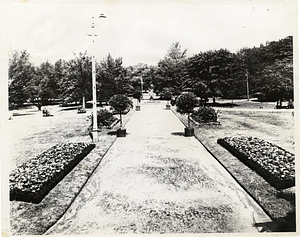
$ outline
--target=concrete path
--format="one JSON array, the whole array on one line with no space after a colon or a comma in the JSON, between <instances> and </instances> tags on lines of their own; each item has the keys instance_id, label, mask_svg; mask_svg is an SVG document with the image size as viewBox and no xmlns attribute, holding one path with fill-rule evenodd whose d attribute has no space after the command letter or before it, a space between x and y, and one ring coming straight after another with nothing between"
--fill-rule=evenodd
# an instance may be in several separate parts
<instances>
[{"instance_id":1,"label":"concrete path","mask_svg":"<svg viewBox=\"0 0 300 237\"><path fill-rule=\"evenodd\" d=\"M260 231L253 224L258 223L263 223L271 221L256 203L245 192L226 171L205 149L195 137L183 137L184 126L172 112L165 109L165 102L152 102L143 101L140 111L136 111L126 125L127 137L117 139L85 186L62 218L45 233L48 234L68 234L77 235L81 234L148 233L214 233L221 232L225 233L242 232L248 233Z\"/></svg>"}]
</instances>

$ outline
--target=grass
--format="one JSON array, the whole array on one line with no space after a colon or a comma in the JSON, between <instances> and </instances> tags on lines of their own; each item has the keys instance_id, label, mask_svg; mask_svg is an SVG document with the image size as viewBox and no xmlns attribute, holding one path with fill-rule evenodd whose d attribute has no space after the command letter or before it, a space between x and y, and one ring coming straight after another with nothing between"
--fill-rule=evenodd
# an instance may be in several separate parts
<instances>
[{"instance_id":1,"label":"grass","mask_svg":"<svg viewBox=\"0 0 300 237\"><path fill-rule=\"evenodd\" d=\"M258 137L277 145L295 154L295 147L293 133L294 124L292 111L286 110L277 111L273 109L274 105L257 103L258 102L233 101L240 106L230 109L221 109L220 119L222 127L203 127L194 129L196 136L214 155L235 178L257 201L278 225L274 230L293 230L293 226L283 226L286 220L293 221L293 213L295 209L295 198L293 194L277 191L262 178L229 153L226 149L217 144L217 139L229 136L249 135ZM42 113L33 108L29 108L14 112L20 116L15 116L11 122L12 139L11 153L12 168L24 162L60 142L91 142L87 129L91 122L86 118L93 110L87 109L87 114L77 114L76 110L64 110L56 106L51 106L50 110L54 117L42 117ZM82 171L87 165L99 163L114 140L111 136L107 134L110 130L103 129L99 134L101 141L101 146L96 147L94 156L88 156L86 162L76 167L77 171L67 177L38 205L23 203L11 202L11 214L12 234L42 234L57 221L74 197L60 195L68 189L77 189L71 194L76 196L87 178ZM257 109L261 107L269 109L269 111L250 111L238 109ZM130 112L127 116L122 116L124 125L131 116ZM157 175L162 174L168 176L169 170L158 171ZM177 114L180 119L186 123L186 116ZM92 166L88 172L92 172ZM179 176L184 180L186 178Z\"/></svg>"},{"instance_id":2,"label":"grass","mask_svg":"<svg viewBox=\"0 0 300 237\"><path fill-rule=\"evenodd\" d=\"M249 101L246 99L234 99L233 101L230 99L218 99L217 98L215 107L231 107L238 108L257 109L274 109L276 105L276 102L261 102L256 99L250 99ZM213 106L212 100L211 102L210 100L208 104L211 106Z\"/></svg>"},{"instance_id":3,"label":"grass","mask_svg":"<svg viewBox=\"0 0 300 237\"><path fill-rule=\"evenodd\" d=\"M66 111L65 108L55 105L47 107L54 116L52 117L42 117L42 112L38 111L36 107L30 107L20 110L13 111L17 116L14 115L13 120L10 121L12 138L11 144L10 155L11 169L13 169L58 143L71 142L93 142L89 136L88 126L92 123L88 117L91 113L93 109L87 109L87 113L82 114L78 114L76 109L69 108ZM106 136L110 129L103 128L99 133L99 136ZM130 112L128 115L123 115L123 124L126 124L131 114ZM23 115L25 114L31 114L29 115Z\"/></svg>"},{"instance_id":4,"label":"grass","mask_svg":"<svg viewBox=\"0 0 300 237\"><path fill-rule=\"evenodd\" d=\"M41 153L59 143L74 142L81 142L92 143L88 130L91 121L86 117L92 113L92 109L87 109L87 113L83 114L77 114L77 110L66 109L56 106L47 106L54 117L42 117L42 112L37 110L34 106L14 111L12 111L20 116L15 116L9 122L11 134L10 161L10 171L20 165ZM10 226L12 235L42 235L61 217L78 194L106 153L115 140L115 136L108 135L107 133L112 130L103 128L99 133L99 141L96 145L96 148L75 167L62 181L58 183L42 201L38 204L12 201L9 203L10 207ZM133 110L126 115L122 116L124 126L133 112Z\"/></svg>"},{"instance_id":5,"label":"grass","mask_svg":"<svg viewBox=\"0 0 300 237\"><path fill-rule=\"evenodd\" d=\"M283 194L284 192L275 189L259 175L245 165L238 159L217 143L217 139L229 136L248 136L257 137L270 142L279 146L294 154L295 154L294 131L294 118L291 110L278 111L273 109L259 111L260 107L269 107L263 104L259 103L254 106L252 101L248 103L243 100L238 109L221 109L221 114L218 120L222 125L219 127L197 127L193 125L195 129L195 135L198 139L216 158L260 205L273 220L275 224L274 231L295 231L295 221L294 217L295 211L295 194ZM175 111L177 107L172 107L174 113L180 118L183 123L187 124L187 116L179 114Z\"/></svg>"}]
</instances>

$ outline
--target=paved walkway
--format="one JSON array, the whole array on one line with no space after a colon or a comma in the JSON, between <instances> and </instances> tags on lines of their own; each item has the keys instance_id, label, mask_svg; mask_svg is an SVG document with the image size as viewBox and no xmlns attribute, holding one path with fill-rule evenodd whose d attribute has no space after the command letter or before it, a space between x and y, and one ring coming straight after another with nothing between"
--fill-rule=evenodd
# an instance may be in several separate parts
<instances>
[{"instance_id":1,"label":"paved walkway","mask_svg":"<svg viewBox=\"0 0 300 237\"><path fill-rule=\"evenodd\" d=\"M183 137L184 126L172 112L165 109L165 102L151 103L147 101L143 101L140 111L135 112L125 127L128 133L126 137L117 139L85 186L62 218L45 233L48 234L71 234L76 235L85 234L142 233L176 233L259 232L254 223L262 223L271 221L268 217L223 168L205 149L194 137Z\"/></svg>"}]
</instances>

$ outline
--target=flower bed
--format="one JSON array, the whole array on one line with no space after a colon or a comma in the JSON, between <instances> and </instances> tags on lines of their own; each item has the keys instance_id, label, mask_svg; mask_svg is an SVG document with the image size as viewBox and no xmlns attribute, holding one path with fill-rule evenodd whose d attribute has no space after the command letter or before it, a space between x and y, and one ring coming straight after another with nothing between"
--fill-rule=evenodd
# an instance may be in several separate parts
<instances>
[{"instance_id":1,"label":"flower bed","mask_svg":"<svg viewBox=\"0 0 300 237\"><path fill-rule=\"evenodd\" d=\"M218 139L218 143L224 147L248 166L253 169L273 186L277 189L282 189L294 186L295 184L295 155L273 144L258 138L246 137L226 137L222 139Z\"/></svg>"},{"instance_id":2,"label":"flower bed","mask_svg":"<svg viewBox=\"0 0 300 237\"><path fill-rule=\"evenodd\" d=\"M57 144L41 154L25 163L20 166L11 173L9 178L10 200L22 201L34 203L39 203L51 190L53 188L96 146L94 144L78 143L63 143L61 144Z\"/></svg>"}]
</instances>

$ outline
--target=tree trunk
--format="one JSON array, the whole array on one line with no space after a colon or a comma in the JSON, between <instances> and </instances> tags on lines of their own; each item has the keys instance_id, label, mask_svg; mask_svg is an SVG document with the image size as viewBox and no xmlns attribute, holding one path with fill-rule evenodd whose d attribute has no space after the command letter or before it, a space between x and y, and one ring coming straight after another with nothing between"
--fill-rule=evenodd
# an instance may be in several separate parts
<instances>
[{"instance_id":1,"label":"tree trunk","mask_svg":"<svg viewBox=\"0 0 300 237\"><path fill-rule=\"evenodd\" d=\"M122 129L122 112L120 110L120 129Z\"/></svg>"},{"instance_id":2,"label":"tree trunk","mask_svg":"<svg viewBox=\"0 0 300 237\"><path fill-rule=\"evenodd\" d=\"M188 128L190 128L190 113L188 113Z\"/></svg>"},{"instance_id":3,"label":"tree trunk","mask_svg":"<svg viewBox=\"0 0 300 237\"><path fill-rule=\"evenodd\" d=\"M38 108L38 111L41 111L42 103L40 103L38 102L37 104L33 102L31 103Z\"/></svg>"}]
</instances>

